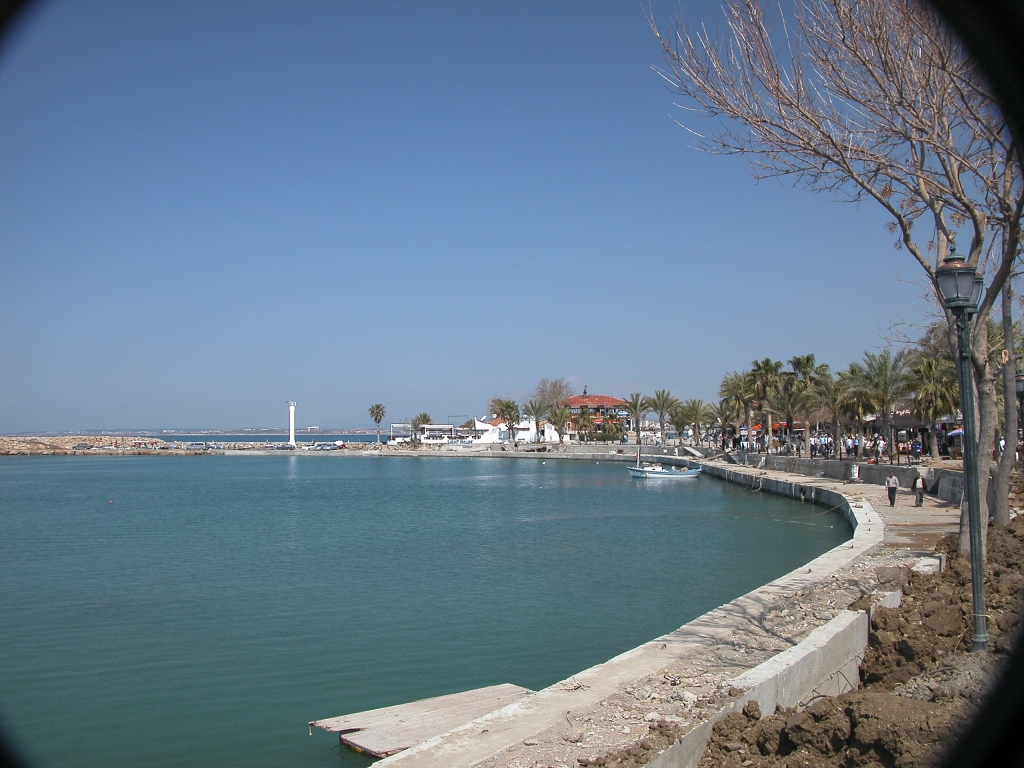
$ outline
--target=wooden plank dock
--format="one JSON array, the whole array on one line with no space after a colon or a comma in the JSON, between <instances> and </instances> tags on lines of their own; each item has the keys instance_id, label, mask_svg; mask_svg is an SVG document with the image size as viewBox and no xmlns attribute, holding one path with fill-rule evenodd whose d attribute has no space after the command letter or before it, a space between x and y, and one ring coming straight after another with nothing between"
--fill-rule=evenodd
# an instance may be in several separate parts
<instances>
[{"instance_id":1,"label":"wooden plank dock","mask_svg":"<svg viewBox=\"0 0 1024 768\"><path fill-rule=\"evenodd\" d=\"M338 733L340 742L358 752L381 758L397 753L503 707L531 693L529 689L510 684L502 684L371 710L309 722L310 726Z\"/></svg>"}]
</instances>

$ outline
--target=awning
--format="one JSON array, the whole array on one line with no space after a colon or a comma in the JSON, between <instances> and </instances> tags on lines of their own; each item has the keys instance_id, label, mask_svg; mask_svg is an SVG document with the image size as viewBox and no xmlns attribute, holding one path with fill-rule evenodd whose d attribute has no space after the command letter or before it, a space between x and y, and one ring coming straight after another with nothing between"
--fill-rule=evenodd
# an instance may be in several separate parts
<instances>
[{"instance_id":1,"label":"awning","mask_svg":"<svg viewBox=\"0 0 1024 768\"><path fill-rule=\"evenodd\" d=\"M900 414L893 417L891 423L893 427L902 429L913 428L926 428L928 425L921 419L915 415L911 414L904 415Z\"/></svg>"}]
</instances>

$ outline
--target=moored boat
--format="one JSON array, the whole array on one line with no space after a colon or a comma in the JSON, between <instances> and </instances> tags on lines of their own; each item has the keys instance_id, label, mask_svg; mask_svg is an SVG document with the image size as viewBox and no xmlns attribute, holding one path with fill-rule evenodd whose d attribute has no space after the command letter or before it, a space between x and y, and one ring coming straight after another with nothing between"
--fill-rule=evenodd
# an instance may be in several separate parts
<instances>
[{"instance_id":1,"label":"moored boat","mask_svg":"<svg viewBox=\"0 0 1024 768\"><path fill-rule=\"evenodd\" d=\"M627 467L632 477L648 479L662 478L669 479L678 479L698 476L703 471L700 467L693 469L677 469L673 467L664 467L659 463L641 462L641 448L637 445L636 465Z\"/></svg>"},{"instance_id":2,"label":"moored boat","mask_svg":"<svg viewBox=\"0 0 1024 768\"><path fill-rule=\"evenodd\" d=\"M650 479L655 478L678 479L698 476L701 472L701 468L690 469L682 470L664 467L659 464L646 463L636 466L629 466L628 469L632 477Z\"/></svg>"}]
</instances>

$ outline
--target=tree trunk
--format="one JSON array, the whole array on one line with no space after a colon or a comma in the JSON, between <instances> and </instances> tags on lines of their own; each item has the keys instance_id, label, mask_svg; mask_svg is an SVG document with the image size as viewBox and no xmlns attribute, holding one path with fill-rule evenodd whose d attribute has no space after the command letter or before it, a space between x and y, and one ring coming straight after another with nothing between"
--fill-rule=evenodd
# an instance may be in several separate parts
<instances>
[{"instance_id":1,"label":"tree trunk","mask_svg":"<svg viewBox=\"0 0 1024 768\"><path fill-rule=\"evenodd\" d=\"M1004 347L1011 356L1003 371L1002 381L1004 398L1005 447L993 477L993 507L990 511L992 519L997 525L1004 526L1009 525L1009 498L1010 476L1014 463L1017 448L1018 420L1016 394L1014 348L1014 334L1012 312L1012 289L1010 280L1006 281L1001 293L1002 323L1004 338Z\"/></svg>"},{"instance_id":2,"label":"tree trunk","mask_svg":"<svg viewBox=\"0 0 1024 768\"><path fill-rule=\"evenodd\" d=\"M938 426L934 419L934 415L930 421L929 431L930 431L931 446L930 448L932 457L935 462L939 462L940 458L938 442Z\"/></svg>"}]
</instances>

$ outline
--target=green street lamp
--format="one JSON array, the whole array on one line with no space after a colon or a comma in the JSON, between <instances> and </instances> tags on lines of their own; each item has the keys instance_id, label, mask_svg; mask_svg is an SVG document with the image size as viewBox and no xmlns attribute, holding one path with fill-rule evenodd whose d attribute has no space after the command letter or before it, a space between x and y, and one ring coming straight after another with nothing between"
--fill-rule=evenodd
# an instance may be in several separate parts
<instances>
[{"instance_id":1,"label":"green street lamp","mask_svg":"<svg viewBox=\"0 0 1024 768\"><path fill-rule=\"evenodd\" d=\"M1015 376L1016 397L1018 402L1018 429L1024 428L1024 373L1018 372Z\"/></svg>"},{"instance_id":2,"label":"green street lamp","mask_svg":"<svg viewBox=\"0 0 1024 768\"><path fill-rule=\"evenodd\" d=\"M977 313L984 287L983 277L976 274L976 270L957 255L954 246L934 276L945 306L955 317L958 341L958 372L961 410L964 424L963 432L964 480L968 510L971 562L974 627L972 651L983 650L989 643L986 618L984 588L984 566L982 556L982 524L977 469L978 465L973 380L971 360L970 318ZM1018 392L1021 385L1018 380Z\"/></svg>"}]
</instances>

